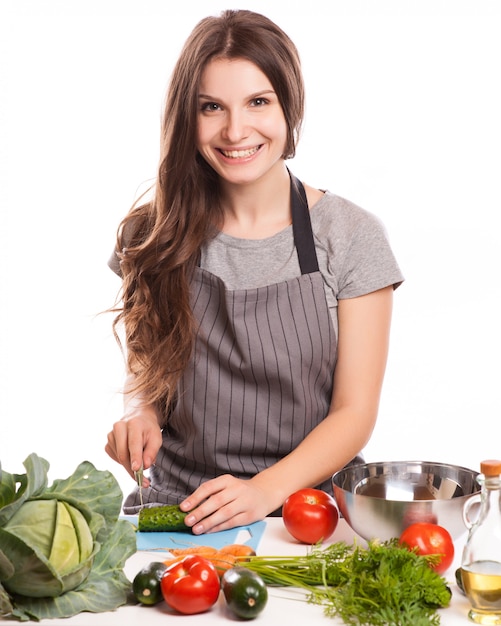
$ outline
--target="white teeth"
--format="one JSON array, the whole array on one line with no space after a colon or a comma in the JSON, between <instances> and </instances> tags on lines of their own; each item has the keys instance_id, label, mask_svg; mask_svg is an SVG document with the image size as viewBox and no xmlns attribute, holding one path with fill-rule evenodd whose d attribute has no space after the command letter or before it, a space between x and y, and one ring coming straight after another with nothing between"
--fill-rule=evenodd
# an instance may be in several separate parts
<instances>
[{"instance_id":1,"label":"white teeth","mask_svg":"<svg viewBox=\"0 0 501 626\"><path fill-rule=\"evenodd\" d=\"M245 150L237 151L238 150L229 151L221 150L221 151L225 157L229 158L242 158L250 156L256 152L259 148L260 147L256 147L254 148Z\"/></svg>"}]
</instances>

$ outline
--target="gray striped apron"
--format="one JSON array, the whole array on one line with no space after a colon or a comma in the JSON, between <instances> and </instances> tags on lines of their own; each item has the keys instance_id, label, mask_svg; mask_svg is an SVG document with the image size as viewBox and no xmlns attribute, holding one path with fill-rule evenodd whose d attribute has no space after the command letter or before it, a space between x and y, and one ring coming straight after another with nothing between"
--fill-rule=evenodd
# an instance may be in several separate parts
<instances>
[{"instance_id":1,"label":"gray striped apron","mask_svg":"<svg viewBox=\"0 0 501 626\"><path fill-rule=\"evenodd\" d=\"M179 385L176 404L163 431L163 444L150 471L151 486L143 491L144 504L177 504L206 480L228 473L247 480L290 453L326 416L330 405L337 348L337 342L326 299L323 279L319 271L306 196L301 182L291 176L291 203L293 234L302 275L290 280L254 289L228 290L217 276L197 267L192 280L192 294L194 315L199 325L192 359ZM137 488L124 502L125 514L135 514L140 506ZM331 492L332 488L329 480L318 486Z\"/></svg>"}]
</instances>

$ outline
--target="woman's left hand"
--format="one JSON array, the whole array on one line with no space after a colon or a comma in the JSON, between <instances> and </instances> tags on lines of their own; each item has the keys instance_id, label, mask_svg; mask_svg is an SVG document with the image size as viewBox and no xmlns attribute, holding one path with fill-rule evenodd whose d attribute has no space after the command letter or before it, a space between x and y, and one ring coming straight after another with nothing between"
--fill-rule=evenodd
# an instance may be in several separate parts
<instances>
[{"instance_id":1,"label":"woman's left hand","mask_svg":"<svg viewBox=\"0 0 501 626\"><path fill-rule=\"evenodd\" d=\"M247 525L262 519L281 505L271 502L268 495L250 479L246 480L236 478L227 474L205 482L181 503L181 510L190 512L185 519L185 523L191 527L194 534L226 530L238 526Z\"/></svg>"}]
</instances>

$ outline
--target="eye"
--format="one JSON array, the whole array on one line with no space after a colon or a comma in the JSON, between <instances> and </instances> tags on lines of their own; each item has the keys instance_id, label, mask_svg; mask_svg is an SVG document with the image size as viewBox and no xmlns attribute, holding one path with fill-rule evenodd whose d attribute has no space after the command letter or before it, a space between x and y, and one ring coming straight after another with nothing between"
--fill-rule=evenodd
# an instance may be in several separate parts
<instances>
[{"instance_id":1,"label":"eye","mask_svg":"<svg viewBox=\"0 0 501 626\"><path fill-rule=\"evenodd\" d=\"M269 103L269 99L262 97L255 97L251 102L251 106L257 107L261 107Z\"/></svg>"},{"instance_id":2,"label":"eye","mask_svg":"<svg viewBox=\"0 0 501 626\"><path fill-rule=\"evenodd\" d=\"M216 102L206 102L201 104L201 111L206 112L218 111L222 109L221 108Z\"/></svg>"}]
</instances>

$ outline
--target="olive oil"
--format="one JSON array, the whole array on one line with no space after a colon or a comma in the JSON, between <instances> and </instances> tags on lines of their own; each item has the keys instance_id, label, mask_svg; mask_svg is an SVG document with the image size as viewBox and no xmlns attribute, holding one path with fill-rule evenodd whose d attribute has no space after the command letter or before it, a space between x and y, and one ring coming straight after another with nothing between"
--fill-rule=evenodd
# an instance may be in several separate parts
<instances>
[{"instance_id":1,"label":"olive oil","mask_svg":"<svg viewBox=\"0 0 501 626\"><path fill-rule=\"evenodd\" d=\"M501 624L501 563L490 561L472 562L468 567L462 567L461 572L464 589L472 606L469 617L474 621L481 624L491 624L489 625Z\"/></svg>"},{"instance_id":2,"label":"olive oil","mask_svg":"<svg viewBox=\"0 0 501 626\"><path fill-rule=\"evenodd\" d=\"M478 501L478 496L472 496L464 505L463 518L470 531L463 552L461 566L461 577L465 594L471 605L468 616L471 621L488 626L501 625L501 460L486 460L481 463L481 472L476 480L481 484L480 509L477 520L472 523L469 513Z\"/></svg>"}]
</instances>

